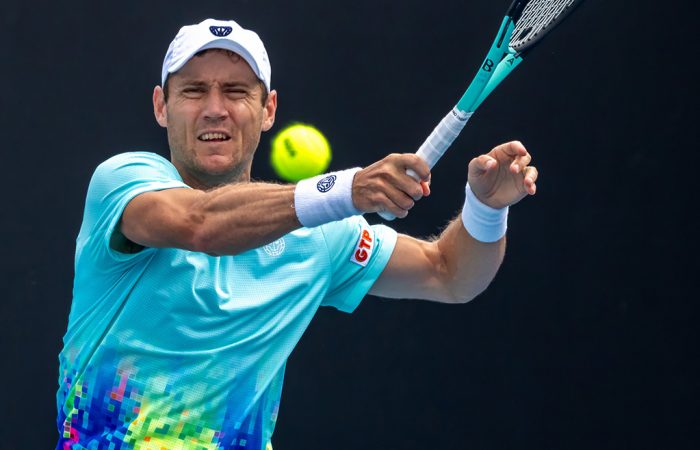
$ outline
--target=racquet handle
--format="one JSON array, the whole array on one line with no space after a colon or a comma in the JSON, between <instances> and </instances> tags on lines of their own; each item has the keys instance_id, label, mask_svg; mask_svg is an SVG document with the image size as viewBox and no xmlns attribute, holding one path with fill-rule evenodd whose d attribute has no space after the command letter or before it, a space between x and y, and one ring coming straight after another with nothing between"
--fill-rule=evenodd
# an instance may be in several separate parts
<instances>
[{"instance_id":1,"label":"racquet handle","mask_svg":"<svg viewBox=\"0 0 700 450\"><path fill-rule=\"evenodd\" d=\"M455 107L443 118L420 147L415 154L425 161L431 169L432 169L437 162L454 141L469 120L473 113L460 110ZM396 218L391 212L383 211L378 214L386 220L390 221ZM413 170L409 169L405 172L419 182L420 177Z\"/></svg>"}]
</instances>

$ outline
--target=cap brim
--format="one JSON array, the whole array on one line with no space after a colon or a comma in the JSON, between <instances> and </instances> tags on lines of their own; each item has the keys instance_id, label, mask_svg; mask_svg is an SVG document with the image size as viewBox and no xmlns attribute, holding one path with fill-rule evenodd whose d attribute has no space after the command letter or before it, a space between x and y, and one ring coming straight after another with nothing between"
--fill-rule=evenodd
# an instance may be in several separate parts
<instances>
[{"instance_id":1,"label":"cap brim","mask_svg":"<svg viewBox=\"0 0 700 450\"><path fill-rule=\"evenodd\" d=\"M194 56L201 51L211 49L222 49L231 51L241 56L248 64L258 79L262 79L259 67L250 53L242 46L236 42L225 38L210 40L189 54L170 66L168 69L168 76L178 71Z\"/></svg>"}]
</instances>

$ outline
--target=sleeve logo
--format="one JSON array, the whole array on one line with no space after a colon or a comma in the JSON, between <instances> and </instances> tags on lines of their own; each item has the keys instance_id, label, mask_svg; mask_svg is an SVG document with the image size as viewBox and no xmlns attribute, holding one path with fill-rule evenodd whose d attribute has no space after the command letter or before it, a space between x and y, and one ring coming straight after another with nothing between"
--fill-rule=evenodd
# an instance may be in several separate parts
<instances>
[{"instance_id":1,"label":"sleeve logo","mask_svg":"<svg viewBox=\"0 0 700 450\"><path fill-rule=\"evenodd\" d=\"M355 248L351 257L351 261L363 267L367 265L372 254L374 246L374 231L370 228L362 227L358 243Z\"/></svg>"},{"instance_id":2,"label":"sleeve logo","mask_svg":"<svg viewBox=\"0 0 700 450\"><path fill-rule=\"evenodd\" d=\"M318 191L322 193L325 193L331 190L333 187L337 178L336 175L330 175L326 177L325 177L319 181L318 180L317 187Z\"/></svg>"}]
</instances>

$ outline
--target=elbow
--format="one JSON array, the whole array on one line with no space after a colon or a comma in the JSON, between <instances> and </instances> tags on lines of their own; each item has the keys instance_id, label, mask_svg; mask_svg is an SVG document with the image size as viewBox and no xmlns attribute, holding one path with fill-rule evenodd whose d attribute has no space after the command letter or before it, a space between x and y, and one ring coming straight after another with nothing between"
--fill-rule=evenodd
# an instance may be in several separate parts
<instances>
[{"instance_id":1,"label":"elbow","mask_svg":"<svg viewBox=\"0 0 700 450\"><path fill-rule=\"evenodd\" d=\"M189 230L189 234L187 238L187 249L194 252L205 253L211 256L221 256L225 254L233 254L240 253L237 251L233 251L229 248L223 248L219 234L210 226L208 226L204 223L193 227Z\"/></svg>"},{"instance_id":2,"label":"elbow","mask_svg":"<svg viewBox=\"0 0 700 450\"><path fill-rule=\"evenodd\" d=\"M180 235L183 248L190 251L205 253L212 255L219 255L216 250L217 244L215 238L216 235L206 214L196 210L191 210L186 213L184 223L182 227Z\"/></svg>"},{"instance_id":3,"label":"elbow","mask_svg":"<svg viewBox=\"0 0 700 450\"><path fill-rule=\"evenodd\" d=\"M443 255L439 255L442 257L433 259L433 266L436 270L435 285L440 287L434 292L439 292L438 297L433 299L443 303L452 304L464 304L471 301L487 289L496 273L489 273L478 270L457 270L454 263L451 264Z\"/></svg>"},{"instance_id":4,"label":"elbow","mask_svg":"<svg viewBox=\"0 0 700 450\"><path fill-rule=\"evenodd\" d=\"M448 264L447 260L443 262L440 279L441 279L445 297L443 301L449 303L461 304L470 302L485 291L490 285L495 278L503 258L501 254L495 254L490 257L471 258L465 262Z\"/></svg>"},{"instance_id":5,"label":"elbow","mask_svg":"<svg viewBox=\"0 0 700 450\"><path fill-rule=\"evenodd\" d=\"M188 250L195 252L205 253L211 256L236 255L241 253L251 248L250 242L246 242L241 239L232 238L231 233L227 233L228 225L225 230L220 221L209 215L196 213L190 213L187 222L185 242Z\"/></svg>"},{"instance_id":6,"label":"elbow","mask_svg":"<svg viewBox=\"0 0 700 450\"><path fill-rule=\"evenodd\" d=\"M460 304L468 303L483 293L488 288L495 277L495 271L489 272L471 273L466 276L458 277L454 274L445 280L443 285L445 291L443 300L445 303Z\"/></svg>"},{"instance_id":7,"label":"elbow","mask_svg":"<svg viewBox=\"0 0 700 450\"><path fill-rule=\"evenodd\" d=\"M469 302L475 298L478 294L476 295L467 294L461 295L455 294L451 294L448 298L444 299L443 303L454 304L465 304Z\"/></svg>"},{"instance_id":8,"label":"elbow","mask_svg":"<svg viewBox=\"0 0 700 450\"><path fill-rule=\"evenodd\" d=\"M190 230L189 234L186 239L186 250L210 254L210 255L219 256L219 254L214 251L215 247L213 243L212 235L203 227L196 227Z\"/></svg>"},{"instance_id":9,"label":"elbow","mask_svg":"<svg viewBox=\"0 0 700 450\"><path fill-rule=\"evenodd\" d=\"M444 302L452 304L463 304L467 303L471 301L484 292L490 283L485 283L481 286L471 286L468 288L457 289L453 290L449 290Z\"/></svg>"}]
</instances>

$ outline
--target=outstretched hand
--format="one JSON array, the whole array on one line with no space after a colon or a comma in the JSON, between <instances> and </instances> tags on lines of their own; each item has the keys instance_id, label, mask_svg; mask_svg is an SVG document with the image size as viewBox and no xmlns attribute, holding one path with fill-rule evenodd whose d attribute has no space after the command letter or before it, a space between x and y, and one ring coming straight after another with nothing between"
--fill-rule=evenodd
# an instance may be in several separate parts
<instances>
[{"instance_id":1,"label":"outstretched hand","mask_svg":"<svg viewBox=\"0 0 700 450\"><path fill-rule=\"evenodd\" d=\"M498 146L486 154L478 156L470 161L468 171L468 181L472 191L481 202L493 208L501 208L515 204L527 195L534 195L536 191L536 182L538 175L537 169L533 166L529 166L531 156L521 142L513 141Z\"/></svg>"}]
</instances>

